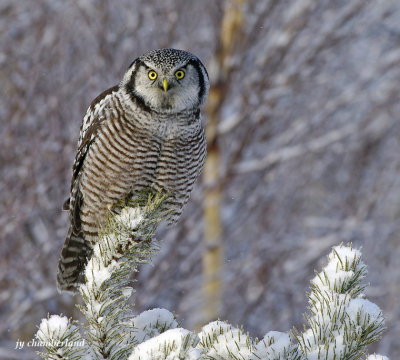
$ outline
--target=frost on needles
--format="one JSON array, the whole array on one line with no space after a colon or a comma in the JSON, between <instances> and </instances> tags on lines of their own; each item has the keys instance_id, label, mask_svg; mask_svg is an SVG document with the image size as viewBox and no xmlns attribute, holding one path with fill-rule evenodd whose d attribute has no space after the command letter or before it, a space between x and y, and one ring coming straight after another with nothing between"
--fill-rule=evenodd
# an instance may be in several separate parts
<instances>
[{"instance_id":1,"label":"frost on needles","mask_svg":"<svg viewBox=\"0 0 400 360\"><path fill-rule=\"evenodd\" d=\"M385 327L382 313L378 306L364 298L363 293L366 285L363 281L367 273L366 266L361 259L361 252L349 246L335 246L328 257L328 264L311 280L311 290L308 296L309 302L305 328L285 333L270 331L261 340L251 337L242 327L235 327L223 321L215 321L205 325L198 334L180 327L173 314L166 309L152 309L135 316L128 301L133 291L130 279L131 272L137 271L139 265L147 262L158 250L158 244L154 238L154 232L163 215L160 210L163 198L160 194L122 208L119 214L111 214L108 226L100 236L85 270L85 282L79 289L84 304L79 306L86 319L86 324L82 325L64 316L54 315L42 320L36 335L37 340L46 351L39 353L44 359L82 359L169 360L178 359L253 360L265 359L272 360L323 360L350 360L354 359L389 360L386 356L374 355L365 356L366 346L379 339Z\"/></svg>"}]
</instances>

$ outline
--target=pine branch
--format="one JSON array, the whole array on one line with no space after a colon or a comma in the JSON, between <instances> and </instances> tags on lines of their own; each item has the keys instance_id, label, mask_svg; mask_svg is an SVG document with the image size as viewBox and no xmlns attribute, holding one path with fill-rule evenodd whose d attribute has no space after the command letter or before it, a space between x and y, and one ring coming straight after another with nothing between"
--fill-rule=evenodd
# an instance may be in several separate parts
<instances>
[{"instance_id":1,"label":"pine branch","mask_svg":"<svg viewBox=\"0 0 400 360\"><path fill-rule=\"evenodd\" d=\"M130 321L132 313L128 303L132 290L129 284L132 271L136 271L139 265L145 263L158 249L157 243L152 239L157 223L161 219L159 210L164 197L157 195L153 198L151 196L143 207L132 207L138 202L126 205L118 215L110 216L108 226L101 235L93 250L93 254L86 267L85 272L86 281L79 289L85 304L79 308L87 319L87 334L96 357L102 359L126 359L131 351L132 346L135 342L133 334L134 329Z\"/></svg>"},{"instance_id":2,"label":"pine branch","mask_svg":"<svg viewBox=\"0 0 400 360\"><path fill-rule=\"evenodd\" d=\"M328 257L328 264L311 280L311 291L308 295L309 303L309 313L305 315L307 325L302 332L295 329L290 334L271 331L261 340L252 337L241 327L235 327L223 321L215 321L204 326L199 335L179 327L173 314L164 309L148 310L134 317L128 302L132 292L130 277L132 271L136 271L139 265L147 262L158 249L157 243L153 238L155 229L166 213L161 212L164 196L154 195L135 198L121 205L117 213L110 216L107 228L102 232L85 269L85 282L79 289L84 304L78 307L86 317L87 325L79 327L65 317L54 315L42 321L36 336L47 352L39 353L44 359L92 360L96 359L129 360L198 360L202 359L217 360L355 360L365 356L366 346L380 339L384 328L384 319L378 306L365 299L363 293L366 286L363 282L367 274L367 269L361 258L361 252L349 246L335 246ZM370 355L367 360L389 360L379 355Z\"/></svg>"},{"instance_id":3,"label":"pine branch","mask_svg":"<svg viewBox=\"0 0 400 360\"><path fill-rule=\"evenodd\" d=\"M84 304L78 307L84 315L87 322L83 337L80 333L78 328L72 325L65 319L58 324L63 324L61 342L60 333L53 325L55 318L44 319L36 336L41 339L55 339L58 346L45 346L47 353L40 354L46 359L59 359L58 354L62 354L63 358L77 359L76 355L81 353L65 346L65 341L71 342L77 338L85 339L85 353L93 359L127 359L134 345L138 343L134 335L135 329L132 320L132 313L128 301L133 290L130 284L130 277L140 264L146 263L158 249L158 245L153 236L158 223L164 218L165 212L161 212L161 205L165 198L162 194L145 194L123 204L119 209L119 214L110 214L108 223L99 236L99 240L94 247L92 255L85 268L85 281L79 289Z\"/></svg>"},{"instance_id":4,"label":"pine branch","mask_svg":"<svg viewBox=\"0 0 400 360\"><path fill-rule=\"evenodd\" d=\"M38 352L39 355L45 359L54 360L62 359L69 360L86 359L88 354L88 350L85 343L80 334L78 327L65 317L57 315L52 315L52 316L42 320L37 333L36 338L48 353Z\"/></svg>"},{"instance_id":5,"label":"pine branch","mask_svg":"<svg viewBox=\"0 0 400 360\"><path fill-rule=\"evenodd\" d=\"M336 246L328 257L329 263L324 267L322 272L316 274L315 278L311 282L311 292L308 296L309 300L309 308L311 315L306 315L306 320L310 328L302 333L294 329L293 335L299 344L299 348L306 359L336 359L347 360L358 359L363 356L367 345L380 339L381 335L384 330L384 320L380 309L374 304L363 298L362 292L367 285L361 283L367 273L366 265L361 261L361 252L350 247Z\"/></svg>"}]
</instances>

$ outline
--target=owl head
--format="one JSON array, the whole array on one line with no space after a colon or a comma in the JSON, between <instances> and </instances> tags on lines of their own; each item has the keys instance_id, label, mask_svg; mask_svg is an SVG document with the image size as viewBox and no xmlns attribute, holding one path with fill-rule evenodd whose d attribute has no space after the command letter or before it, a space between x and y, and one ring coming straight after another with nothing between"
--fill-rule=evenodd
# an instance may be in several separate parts
<instances>
[{"instance_id":1,"label":"owl head","mask_svg":"<svg viewBox=\"0 0 400 360\"><path fill-rule=\"evenodd\" d=\"M209 88L209 81L207 72L204 66L197 57L185 51L173 49L160 49L148 52L135 60L128 69L120 85L123 88L133 101L137 101L146 107L158 112L177 113L182 111L195 109L204 102L208 94Z\"/></svg>"}]
</instances>

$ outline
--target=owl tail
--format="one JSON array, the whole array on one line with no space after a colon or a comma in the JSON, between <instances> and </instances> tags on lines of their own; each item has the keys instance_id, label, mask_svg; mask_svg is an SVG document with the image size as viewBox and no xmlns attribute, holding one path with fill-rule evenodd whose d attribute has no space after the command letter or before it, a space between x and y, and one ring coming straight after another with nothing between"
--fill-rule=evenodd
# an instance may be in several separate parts
<instances>
[{"instance_id":1,"label":"owl tail","mask_svg":"<svg viewBox=\"0 0 400 360\"><path fill-rule=\"evenodd\" d=\"M88 246L84 238L82 231L78 231L72 224L71 226L62 249L59 261L57 279L58 287L59 291L65 291L76 292L78 287L83 281L83 271L87 262L87 258L91 256L91 250Z\"/></svg>"}]
</instances>

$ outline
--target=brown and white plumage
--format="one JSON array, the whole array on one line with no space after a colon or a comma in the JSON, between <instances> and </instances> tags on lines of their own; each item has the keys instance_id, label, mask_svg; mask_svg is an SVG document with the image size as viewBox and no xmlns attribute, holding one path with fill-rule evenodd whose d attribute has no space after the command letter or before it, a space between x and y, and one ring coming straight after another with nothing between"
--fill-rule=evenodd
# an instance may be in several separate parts
<instances>
[{"instance_id":1,"label":"brown and white plumage","mask_svg":"<svg viewBox=\"0 0 400 360\"><path fill-rule=\"evenodd\" d=\"M81 280L82 272L101 227L105 225L109 210L126 198L143 191L164 191L169 194L164 206L169 210L168 221L175 222L179 216L190 195L195 181L203 168L206 152L206 143L201 123L199 106L205 101L209 88L208 75L202 63L190 53L173 49L152 50L135 60L129 68L120 84L104 92L92 102L82 122L77 152L73 168L70 197L63 206L70 211L70 228L61 253L57 279L60 290L74 291Z\"/></svg>"}]
</instances>

